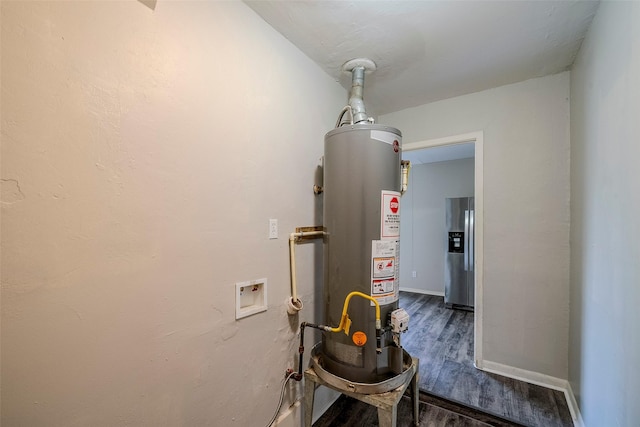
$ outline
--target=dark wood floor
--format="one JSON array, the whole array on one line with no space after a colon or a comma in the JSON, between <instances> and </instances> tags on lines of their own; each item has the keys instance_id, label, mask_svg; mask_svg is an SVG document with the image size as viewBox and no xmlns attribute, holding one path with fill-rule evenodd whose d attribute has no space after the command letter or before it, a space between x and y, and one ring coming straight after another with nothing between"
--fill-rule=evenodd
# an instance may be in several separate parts
<instances>
[{"instance_id":1,"label":"dark wood floor","mask_svg":"<svg viewBox=\"0 0 640 427\"><path fill-rule=\"evenodd\" d=\"M409 331L402 336L402 344L411 355L420 359L419 388L426 393L421 396L420 411L420 427L456 426L473 427L521 425L536 427L573 426L572 420L563 393L476 369L473 365L473 312L446 309L442 297L401 292L400 305L411 315ZM378 426L376 408L343 395L314 425L314 427L367 426ZM398 406L398 426L412 426L412 421L409 399L403 399ZM484 416L474 408L498 417ZM447 405L441 402L454 402Z\"/></svg>"},{"instance_id":2,"label":"dark wood floor","mask_svg":"<svg viewBox=\"0 0 640 427\"><path fill-rule=\"evenodd\" d=\"M515 421L528 426L572 426L573 423L563 392L527 383L476 369L473 364L473 353L474 341L473 332L474 316L473 312L447 309L442 297L404 292L401 292L400 304L410 315L410 328L402 337L402 344L411 355L420 359L420 370L419 385L420 389Z\"/></svg>"}]
</instances>

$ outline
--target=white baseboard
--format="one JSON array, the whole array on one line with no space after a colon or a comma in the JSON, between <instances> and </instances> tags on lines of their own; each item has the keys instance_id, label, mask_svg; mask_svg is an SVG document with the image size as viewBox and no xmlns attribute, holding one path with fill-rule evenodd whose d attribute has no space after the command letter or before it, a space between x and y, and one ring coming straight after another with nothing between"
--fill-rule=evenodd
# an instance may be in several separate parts
<instances>
[{"instance_id":1,"label":"white baseboard","mask_svg":"<svg viewBox=\"0 0 640 427\"><path fill-rule=\"evenodd\" d=\"M282 411L274 423L272 427L298 427L303 425L304 407L303 409L302 399L298 399L288 408ZM329 408L340 396L341 394L325 387L316 387L316 397L314 400L312 423L315 423Z\"/></svg>"},{"instance_id":2,"label":"white baseboard","mask_svg":"<svg viewBox=\"0 0 640 427\"><path fill-rule=\"evenodd\" d=\"M295 403L285 410L281 411L281 413L274 423L272 427L297 427L302 425L303 407L302 409L301 401L297 400Z\"/></svg>"},{"instance_id":3,"label":"white baseboard","mask_svg":"<svg viewBox=\"0 0 640 427\"><path fill-rule=\"evenodd\" d=\"M440 296L444 297L444 292L427 290L412 288L400 287L400 291L402 291L416 293L428 295Z\"/></svg>"},{"instance_id":4,"label":"white baseboard","mask_svg":"<svg viewBox=\"0 0 640 427\"><path fill-rule=\"evenodd\" d=\"M556 390L563 391L565 390L568 383L566 380L532 371L514 367L491 361L483 360L478 368L482 370L494 373L533 384L542 386Z\"/></svg>"},{"instance_id":5,"label":"white baseboard","mask_svg":"<svg viewBox=\"0 0 640 427\"><path fill-rule=\"evenodd\" d=\"M574 395L569 382L567 380L532 371L514 367L486 360L483 360L476 363L476 367L482 370L518 380L556 390L563 392L575 427L584 427L584 425L577 402Z\"/></svg>"},{"instance_id":6,"label":"white baseboard","mask_svg":"<svg viewBox=\"0 0 640 427\"><path fill-rule=\"evenodd\" d=\"M565 396L567 400L567 403L573 419L575 427L585 427L584 421L583 421L579 407L571 386L570 382L567 382L567 388L565 391Z\"/></svg>"}]
</instances>

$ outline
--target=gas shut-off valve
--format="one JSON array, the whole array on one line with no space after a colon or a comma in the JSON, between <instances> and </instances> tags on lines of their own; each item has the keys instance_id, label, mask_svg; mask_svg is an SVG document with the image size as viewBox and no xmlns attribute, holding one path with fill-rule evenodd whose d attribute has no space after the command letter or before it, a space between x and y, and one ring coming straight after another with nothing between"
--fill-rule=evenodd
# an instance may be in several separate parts
<instances>
[{"instance_id":1,"label":"gas shut-off valve","mask_svg":"<svg viewBox=\"0 0 640 427\"><path fill-rule=\"evenodd\" d=\"M408 330L409 320L409 315L403 308L398 308L390 313L390 323L393 340L396 345L400 348L400 334Z\"/></svg>"}]
</instances>

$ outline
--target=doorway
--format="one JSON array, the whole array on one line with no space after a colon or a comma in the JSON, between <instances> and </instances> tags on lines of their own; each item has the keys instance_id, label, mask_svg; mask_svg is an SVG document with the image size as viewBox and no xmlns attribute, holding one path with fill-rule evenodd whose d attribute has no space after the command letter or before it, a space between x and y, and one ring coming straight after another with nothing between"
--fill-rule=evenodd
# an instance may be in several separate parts
<instances>
[{"instance_id":1,"label":"doorway","mask_svg":"<svg viewBox=\"0 0 640 427\"><path fill-rule=\"evenodd\" d=\"M474 147L473 174L473 195L475 199L475 208L476 212L475 223L475 258L474 262L475 272L475 293L474 300L475 312L473 316L473 364L477 367L482 366L482 305L483 289L482 285L483 271L483 145L483 133L481 131L471 133L411 143L403 144L403 153L411 153L410 158L417 153L456 151L462 152L471 145ZM444 262L441 254L435 262ZM411 271L413 275L415 278L415 272ZM438 233L438 238L442 237Z\"/></svg>"}]
</instances>

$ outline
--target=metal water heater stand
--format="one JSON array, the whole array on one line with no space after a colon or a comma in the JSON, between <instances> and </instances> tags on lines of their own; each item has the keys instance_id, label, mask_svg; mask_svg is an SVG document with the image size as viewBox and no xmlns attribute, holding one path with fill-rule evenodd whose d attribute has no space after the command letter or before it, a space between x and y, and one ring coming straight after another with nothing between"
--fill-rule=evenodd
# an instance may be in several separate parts
<instances>
[{"instance_id":1,"label":"metal water heater stand","mask_svg":"<svg viewBox=\"0 0 640 427\"><path fill-rule=\"evenodd\" d=\"M402 374L383 382L377 383L354 383L332 374L322 368L322 356L318 353L317 346L312 350L311 365L304 373L304 407L305 427L312 427L312 422L315 391L318 386L322 385L377 408L378 416L378 426L383 427L397 427L397 405L409 386L412 402L414 426L419 426L419 398L418 383L419 359L415 358L404 352L404 363L406 368Z\"/></svg>"}]
</instances>

